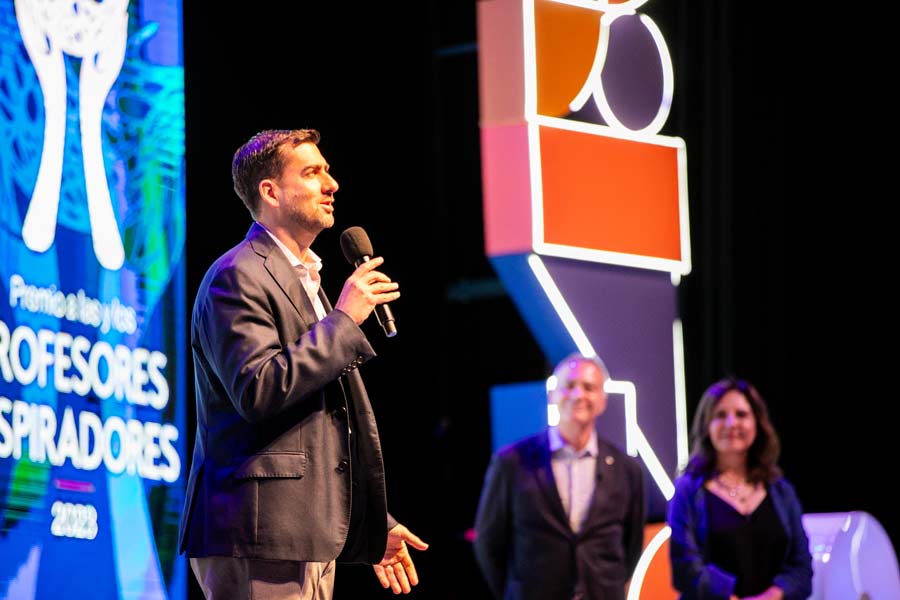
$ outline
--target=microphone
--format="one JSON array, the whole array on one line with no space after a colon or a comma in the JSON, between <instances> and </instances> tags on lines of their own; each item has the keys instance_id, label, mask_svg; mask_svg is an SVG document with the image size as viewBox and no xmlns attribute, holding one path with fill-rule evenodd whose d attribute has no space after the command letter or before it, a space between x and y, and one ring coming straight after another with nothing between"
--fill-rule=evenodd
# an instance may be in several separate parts
<instances>
[{"instance_id":1,"label":"microphone","mask_svg":"<svg viewBox=\"0 0 900 600\"><path fill-rule=\"evenodd\" d=\"M340 244L345 258L356 268L361 264L370 260L374 255L371 242L365 230L355 225L343 231L340 237ZM395 321L390 308L387 303L376 305L374 310L378 320L387 337L394 337L397 332Z\"/></svg>"}]
</instances>

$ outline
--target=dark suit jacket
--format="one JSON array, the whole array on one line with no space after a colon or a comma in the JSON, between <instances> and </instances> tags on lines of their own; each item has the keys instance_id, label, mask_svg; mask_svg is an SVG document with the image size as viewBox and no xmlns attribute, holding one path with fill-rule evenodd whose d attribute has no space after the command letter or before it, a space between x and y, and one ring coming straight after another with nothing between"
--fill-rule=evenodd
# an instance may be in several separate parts
<instances>
[{"instance_id":1,"label":"dark suit jacket","mask_svg":"<svg viewBox=\"0 0 900 600\"><path fill-rule=\"evenodd\" d=\"M351 562L379 562L384 554L388 526L382 457L375 419L357 366L376 355L362 331L345 312L332 311L323 293L319 293L329 313L319 322L297 273L266 231L255 222L244 240L217 260L202 279L193 309L191 332L197 406L197 432L179 535L179 550L195 558L209 555L325 562L338 558L345 546L349 549L339 559ZM365 485L367 517L359 536L347 542L351 504L351 476ZM358 463L351 464L348 418L356 435Z\"/></svg>"},{"instance_id":2,"label":"dark suit jacket","mask_svg":"<svg viewBox=\"0 0 900 600\"><path fill-rule=\"evenodd\" d=\"M583 590L585 600L623 600L625 586L642 552L644 520L646 511L642 470L636 461L603 439L599 439L595 490L583 528L576 534L572 530L558 493L552 470L548 435L545 431L500 449L493 457L487 472L476 518L475 557L495 597L510 600L570 600L578 583Z\"/></svg>"}]
</instances>

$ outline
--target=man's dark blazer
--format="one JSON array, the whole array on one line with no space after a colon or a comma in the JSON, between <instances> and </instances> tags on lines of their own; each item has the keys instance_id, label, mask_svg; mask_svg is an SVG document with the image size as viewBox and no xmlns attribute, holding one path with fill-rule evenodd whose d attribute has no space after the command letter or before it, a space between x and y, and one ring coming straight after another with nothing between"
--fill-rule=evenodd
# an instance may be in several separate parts
<instances>
[{"instance_id":1,"label":"man's dark blazer","mask_svg":"<svg viewBox=\"0 0 900 600\"><path fill-rule=\"evenodd\" d=\"M200 285L193 309L191 329L197 408L197 433L179 534L179 549L192 557L221 556L326 562L337 558L349 562L379 562L384 555L388 525L382 456L375 419L357 366L376 355L362 331L346 313L332 310L323 292L319 294L329 314L319 322L296 271L262 226L254 223L244 240L212 264ZM364 484L367 494L367 517L360 536L345 545L354 551L340 555L347 540L351 506L351 476ZM348 418L356 438L358 463L351 464Z\"/></svg>"},{"instance_id":2,"label":"man's dark blazer","mask_svg":"<svg viewBox=\"0 0 900 600\"><path fill-rule=\"evenodd\" d=\"M549 438L547 430L500 449L493 457L487 472L476 518L475 557L494 595L505 600L570 600L576 587L580 582L584 600L624 600L625 586L641 554L646 511L642 469L637 461L599 437L595 490L584 524L578 533L573 532L558 492L552 470Z\"/></svg>"}]
</instances>

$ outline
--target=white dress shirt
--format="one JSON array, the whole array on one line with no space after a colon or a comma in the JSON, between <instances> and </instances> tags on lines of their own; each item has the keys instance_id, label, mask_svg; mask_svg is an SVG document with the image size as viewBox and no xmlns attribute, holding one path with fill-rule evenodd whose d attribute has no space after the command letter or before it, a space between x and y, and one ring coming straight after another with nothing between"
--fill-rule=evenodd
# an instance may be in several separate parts
<instances>
[{"instance_id":1,"label":"white dress shirt","mask_svg":"<svg viewBox=\"0 0 900 600\"><path fill-rule=\"evenodd\" d=\"M577 533L583 524L587 514L595 488L597 459L599 450L596 431L592 431L591 436L586 446L578 452L562 438L557 427L549 427L549 439L551 455L551 466L559 495L567 514L572 531Z\"/></svg>"},{"instance_id":2,"label":"white dress shirt","mask_svg":"<svg viewBox=\"0 0 900 600\"><path fill-rule=\"evenodd\" d=\"M318 293L321 281L320 274L322 266L321 258L308 248L303 262L291 252L273 233L263 226L267 233L284 253L290 263L294 267L319 319L323 319L327 315Z\"/></svg>"}]
</instances>

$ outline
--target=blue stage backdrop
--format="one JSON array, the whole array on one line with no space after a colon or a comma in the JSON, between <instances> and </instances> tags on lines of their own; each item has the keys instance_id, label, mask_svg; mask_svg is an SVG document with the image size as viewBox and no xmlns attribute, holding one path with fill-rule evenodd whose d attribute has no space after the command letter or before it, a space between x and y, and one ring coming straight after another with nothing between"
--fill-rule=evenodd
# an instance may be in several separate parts
<instances>
[{"instance_id":1,"label":"blue stage backdrop","mask_svg":"<svg viewBox=\"0 0 900 600\"><path fill-rule=\"evenodd\" d=\"M185 598L187 562L177 554L177 528L184 494L186 430L185 304L184 83L181 38L181 3L176 0L0 0L0 597L20 600L70 598Z\"/></svg>"}]
</instances>

